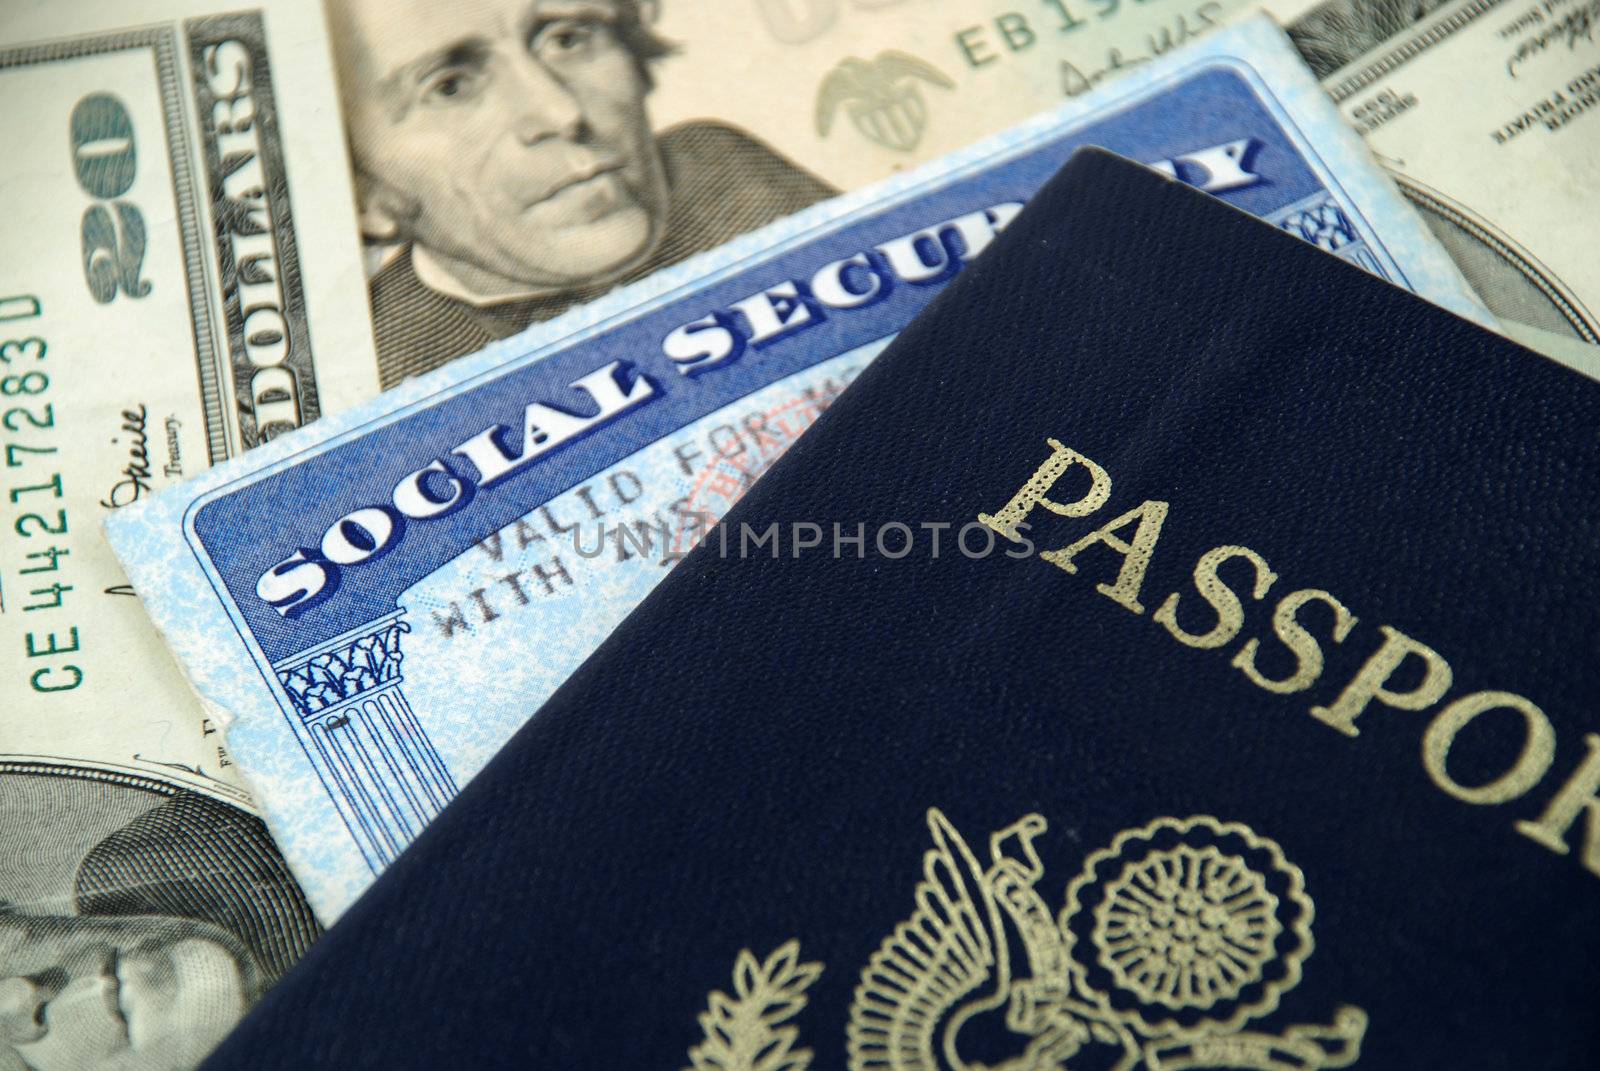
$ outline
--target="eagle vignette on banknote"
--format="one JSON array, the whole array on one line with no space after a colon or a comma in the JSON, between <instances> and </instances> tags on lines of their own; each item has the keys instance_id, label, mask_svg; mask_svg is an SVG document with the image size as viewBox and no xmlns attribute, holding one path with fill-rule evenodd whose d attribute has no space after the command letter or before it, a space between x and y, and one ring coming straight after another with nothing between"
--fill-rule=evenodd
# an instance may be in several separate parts
<instances>
[{"instance_id":1,"label":"eagle vignette on banknote","mask_svg":"<svg viewBox=\"0 0 1600 1071\"><path fill-rule=\"evenodd\" d=\"M1246 7L1245 0L982 0L955 5L906 0L327 0L364 236L370 247L372 311L384 387L432 368L821 200L963 146L1058 103L1111 75L1171 51Z\"/></svg>"},{"instance_id":2,"label":"eagle vignette on banknote","mask_svg":"<svg viewBox=\"0 0 1600 1071\"><path fill-rule=\"evenodd\" d=\"M198 471L377 392L377 373L363 293L363 270L323 20L316 0L256 4L203 0L126 0L110 3L9 0L0 19L0 180L7 220L0 232L0 778L0 977L6 996L0 1067L160 1069L191 1067L319 933L314 916L264 827L213 722L172 660L104 540L100 519Z\"/></svg>"},{"instance_id":3,"label":"eagle vignette on banknote","mask_svg":"<svg viewBox=\"0 0 1600 1071\"><path fill-rule=\"evenodd\" d=\"M1210 192L1359 266L1466 315L1488 320L1455 268L1343 123L1276 27L1263 18L925 168L823 204L391 391L371 404L322 422L111 520L110 537L200 692L236 715L228 737L265 802L269 821L323 921L331 921L454 795L663 574L663 561L738 495L968 259L974 258L1078 145L1103 144Z\"/></svg>"}]
</instances>

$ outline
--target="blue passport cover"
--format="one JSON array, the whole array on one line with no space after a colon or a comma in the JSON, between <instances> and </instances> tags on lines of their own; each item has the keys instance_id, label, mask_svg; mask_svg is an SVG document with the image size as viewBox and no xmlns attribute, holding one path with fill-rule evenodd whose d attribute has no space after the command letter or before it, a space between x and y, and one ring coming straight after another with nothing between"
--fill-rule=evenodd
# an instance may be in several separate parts
<instances>
[{"instance_id":1,"label":"blue passport cover","mask_svg":"<svg viewBox=\"0 0 1600 1071\"><path fill-rule=\"evenodd\" d=\"M209 1067L866 1069L1573 1068L1597 1065L1594 995L1600 982L1600 736L1596 736L1600 386L1401 292L1223 204L1103 152L1084 150L896 341L614 634L212 1057Z\"/></svg>"}]
</instances>

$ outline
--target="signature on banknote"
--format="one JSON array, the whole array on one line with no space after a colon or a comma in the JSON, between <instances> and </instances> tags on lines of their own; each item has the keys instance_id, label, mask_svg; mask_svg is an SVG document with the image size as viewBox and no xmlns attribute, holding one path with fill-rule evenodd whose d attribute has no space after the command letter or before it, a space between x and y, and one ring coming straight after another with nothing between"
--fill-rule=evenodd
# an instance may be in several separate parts
<instances>
[{"instance_id":1,"label":"signature on banknote","mask_svg":"<svg viewBox=\"0 0 1600 1071\"><path fill-rule=\"evenodd\" d=\"M147 407L141 403L134 409L125 409L120 413L121 423L118 436L111 441L118 445L126 444L127 461L118 474L122 477L99 503L107 509L117 509L131 504L152 491L152 473L146 429Z\"/></svg>"},{"instance_id":2,"label":"signature on banknote","mask_svg":"<svg viewBox=\"0 0 1600 1071\"><path fill-rule=\"evenodd\" d=\"M1576 51L1581 44L1594 44L1597 19L1600 19L1600 0L1589 0L1585 4L1555 19L1520 43L1506 61L1506 73L1513 78L1518 77L1518 68L1524 63L1544 54L1555 44L1565 43L1569 51Z\"/></svg>"},{"instance_id":3,"label":"signature on banknote","mask_svg":"<svg viewBox=\"0 0 1600 1071\"><path fill-rule=\"evenodd\" d=\"M1226 10L1221 3L1209 2L1198 7L1191 15L1179 15L1173 21L1147 36L1147 51L1128 55L1117 47L1108 48L1104 66L1086 71L1065 58L1060 64L1060 76L1063 95L1068 98L1080 96L1114 75L1158 58L1205 32L1219 25Z\"/></svg>"}]
</instances>

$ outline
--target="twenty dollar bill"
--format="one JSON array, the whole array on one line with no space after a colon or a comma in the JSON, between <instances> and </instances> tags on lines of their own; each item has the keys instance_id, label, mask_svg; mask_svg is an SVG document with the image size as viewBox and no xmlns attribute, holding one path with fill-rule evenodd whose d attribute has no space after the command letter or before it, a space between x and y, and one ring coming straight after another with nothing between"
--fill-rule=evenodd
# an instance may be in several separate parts
<instances>
[{"instance_id":1,"label":"twenty dollar bill","mask_svg":"<svg viewBox=\"0 0 1600 1071\"><path fill-rule=\"evenodd\" d=\"M128 1001L132 1024L98 999L74 1005L83 1015L37 1009L38 1028L0 1042L0 1065L12 1041L27 1066L186 1066L195 1063L270 980L281 974L318 933L315 920L261 823L215 724L178 671L104 540L103 518L222 461L375 393L377 385L350 185L322 16L315 0L256 5L187 0L75 3L11 0L0 23L0 181L6 220L0 231L0 832L0 900L14 913L0 924L0 977L63 977L60 1000L103 975L80 954L89 929L130 956L170 957L175 985Z\"/></svg>"}]
</instances>

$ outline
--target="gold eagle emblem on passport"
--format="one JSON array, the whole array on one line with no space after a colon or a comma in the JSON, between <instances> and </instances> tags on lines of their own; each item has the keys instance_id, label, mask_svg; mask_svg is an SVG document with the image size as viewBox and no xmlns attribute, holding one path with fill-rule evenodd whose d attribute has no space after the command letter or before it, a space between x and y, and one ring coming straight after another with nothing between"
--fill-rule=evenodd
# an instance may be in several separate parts
<instances>
[{"instance_id":1,"label":"gold eagle emblem on passport","mask_svg":"<svg viewBox=\"0 0 1600 1071\"><path fill-rule=\"evenodd\" d=\"M1329 1025L1296 1024L1276 1034L1245 1027L1276 1012L1281 995L1299 984L1303 964L1311 954L1314 909L1299 868L1286 859L1279 845L1241 824L1204 816L1159 819L1117 835L1109 846L1091 853L1067 888L1065 906L1054 915L1035 888L1045 872L1033 843L1048 825L1033 813L990 836L988 864L983 864L942 812L930 808L928 822L933 842L914 893L915 911L885 938L859 975L846 1032L849 1071L1177 1071L1199 1067L1292 1071L1347 1067L1357 1062L1367 1025L1367 1013L1351 1005L1336 1009ZM706 1039L689 1051L693 1071L805 1071L812 1051L795 1047L799 1028L789 1023L803 1009L822 964L800 962L798 941L790 941L763 962L744 949L735 967L735 995L714 991L700 1020ZM996 1056L994 1036L1013 1038L1015 1051Z\"/></svg>"}]
</instances>

